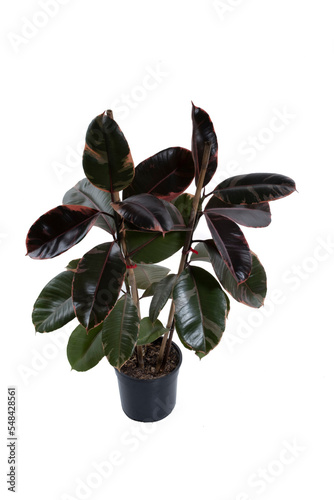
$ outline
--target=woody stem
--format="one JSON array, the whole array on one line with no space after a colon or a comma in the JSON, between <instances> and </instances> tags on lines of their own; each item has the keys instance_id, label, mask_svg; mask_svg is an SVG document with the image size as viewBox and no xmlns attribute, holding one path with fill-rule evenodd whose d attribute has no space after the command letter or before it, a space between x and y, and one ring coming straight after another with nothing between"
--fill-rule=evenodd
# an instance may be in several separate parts
<instances>
[{"instance_id":1,"label":"woody stem","mask_svg":"<svg viewBox=\"0 0 334 500\"><path fill-rule=\"evenodd\" d=\"M189 230L187 234L180 261L178 272L178 277L183 271L186 264L189 251L191 247L193 234L195 229L198 212L198 209L205 177L209 162L211 149L211 143L206 142L204 148L201 167L200 174L197 184L196 192L193 200L191 212L188 225ZM172 300L168 321L166 327L168 330L165 334L162 341L156 365L156 372L160 371L163 362L167 360L169 354L174 328L174 316L175 308L174 303ZM168 336L170 339L167 348L166 347Z\"/></svg>"}]
</instances>

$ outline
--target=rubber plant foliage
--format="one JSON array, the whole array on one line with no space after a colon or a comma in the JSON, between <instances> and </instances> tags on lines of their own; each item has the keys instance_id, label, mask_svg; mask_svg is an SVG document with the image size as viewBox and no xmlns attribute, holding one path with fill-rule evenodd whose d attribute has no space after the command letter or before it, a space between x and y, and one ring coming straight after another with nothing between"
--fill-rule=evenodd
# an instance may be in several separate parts
<instances>
[{"instance_id":1,"label":"rubber plant foliage","mask_svg":"<svg viewBox=\"0 0 334 500\"><path fill-rule=\"evenodd\" d=\"M70 336L67 349L68 360L74 370L85 371L95 366L104 356L118 370L135 352L139 366L145 365L145 346L162 336L161 347L156 369L163 372L175 328L182 345L202 358L218 345L222 337L230 307L229 296L253 308L262 307L266 294L266 273L258 257L251 251L240 226L256 228L268 226L271 220L269 203L293 193L296 188L291 178L276 173L254 173L234 176L222 181L209 193L205 194L205 187L215 175L218 161L218 142L210 116L202 109L192 104L192 132L191 151L182 147L171 147L155 154L135 167L128 143L109 110L94 118L88 127L83 157L84 178L65 194L62 204L42 215L31 227L26 238L27 254L34 259L48 259L56 257L80 242L94 225L101 229L101 242L81 257L70 262L65 270L52 279L42 290L34 305L32 319L37 332L49 332L59 329L76 317L79 323ZM173 272L158 263L181 250L179 268ZM206 220L209 238L200 241L194 236L200 217ZM151 297L148 317L140 318L140 297ZM159 314L169 300L170 306L168 321L164 325L159 319ZM200 260L211 263L213 272L209 272L199 265ZM194 179L196 188L194 195L185 192Z\"/></svg>"}]
</instances>

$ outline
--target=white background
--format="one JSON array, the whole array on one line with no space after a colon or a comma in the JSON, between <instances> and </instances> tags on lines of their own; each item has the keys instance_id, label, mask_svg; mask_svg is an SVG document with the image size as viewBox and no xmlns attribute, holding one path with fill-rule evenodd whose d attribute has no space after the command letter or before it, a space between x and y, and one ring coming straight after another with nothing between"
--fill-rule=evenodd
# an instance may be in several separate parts
<instances>
[{"instance_id":1,"label":"white background","mask_svg":"<svg viewBox=\"0 0 334 500\"><path fill-rule=\"evenodd\" d=\"M7 386L16 385L18 392L18 499L50 500L124 498L165 500L186 495L191 499L232 500L264 500L333 498L333 309L334 233L332 221L333 169L333 6L331 0L225 0L191 0L64 1L48 15L37 0L19 0L2 6L1 179L1 383L0 401L1 413L1 491L7 494L6 403ZM135 163L169 146L191 147L191 100L210 114L219 139L219 169L214 184L231 175L258 171L283 173L295 179L299 193L271 204L274 222L266 229L245 229L246 237L268 272L268 297L264 310L253 310L231 300L231 312L222 343L201 363L193 353L183 350L183 364L180 371L177 406L170 417L154 425L134 423L122 413L114 371L105 359L88 373L71 372L64 343L74 324L56 333L35 335L30 317L32 306L42 287L70 261L107 238L98 228L66 254L49 261L34 261L25 256L25 236L31 224L43 213L61 203L63 194L84 176L80 163L85 131L91 119L110 107L129 142ZM259 150L245 150L252 137L258 137ZM286 114L285 123L272 120L277 113ZM95 469L104 462L104 466L105 478ZM175 271L179 256L169 261ZM281 130L267 131L275 123ZM111 473L111 462L119 454Z\"/></svg>"}]
</instances>

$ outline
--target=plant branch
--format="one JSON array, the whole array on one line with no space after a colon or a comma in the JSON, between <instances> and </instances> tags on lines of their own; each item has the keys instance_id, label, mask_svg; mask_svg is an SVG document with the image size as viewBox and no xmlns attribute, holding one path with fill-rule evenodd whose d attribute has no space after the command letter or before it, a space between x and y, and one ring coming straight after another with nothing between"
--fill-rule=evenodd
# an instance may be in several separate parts
<instances>
[{"instance_id":1,"label":"plant branch","mask_svg":"<svg viewBox=\"0 0 334 500\"><path fill-rule=\"evenodd\" d=\"M129 282L126 286L128 293L131 289L131 295L134 302L137 308L139 319L141 319L140 310L140 306L137 286L134 271L131 267L131 263L128 254L125 241L124 234L119 229L119 224L117 224L117 234L126 262ZM140 368L144 368L143 351L142 346L136 346L137 361ZM119 202L119 194L119 192L112 193L112 202ZM120 218L116 212L116 218L120 220Z\"/></svg>"},{"instance_id":2,"label":"plant branch","mask_svg":"<svg viewBox=\"0 0 334 500\"><path fill-rule=\"evenodd\" d=\"M200 174L195 195L193 199L192 207L188 226L191 230L187 232L185 243L183 249L178 271L178 277L183 271L186 264L189 251L191 247L193 234L195 229L200 199L206 172L207 170L210 157L211 147L211 143L206 142L204 148ZM172 300L168 321L166 326L169 330L164 336L161 345L156 366L156 372L159 372L162 366L163 360L167 361L171 344L171 339L173 334L174 326L174 316L175 308L174 303ZM168 343L168 347L166 350L166 347L168 336L171 337Z\"/></svg>"}]
</instances>

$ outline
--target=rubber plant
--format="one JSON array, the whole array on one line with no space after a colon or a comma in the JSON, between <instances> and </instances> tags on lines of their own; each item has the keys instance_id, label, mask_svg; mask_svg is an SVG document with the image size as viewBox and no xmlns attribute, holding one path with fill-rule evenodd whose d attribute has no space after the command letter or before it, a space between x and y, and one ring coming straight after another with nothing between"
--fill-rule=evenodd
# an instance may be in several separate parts
<instances>
[{"instance_id":1,"label":"rubber plant","mask_svg":"<svg viewBox=\"0 0 334 500\"><path fill-rule=\"evenodd\" d=\"M295 182L282 174L256 173L233 176L221 182L208 194L204 189L216 173L218 158L218 142L211 119L203 109L192 105L192 132L191 151L182 147L173 147L163 150L143 161L135 169L128 143L109 110L98 116L88 126L82 165L86 176L66 193L62 204L41 216L31 227L26 238L27 254L34 259L47 259L56 257L80 242L94 225L106 232L101 242L80 258L69 263L67 268L45 286L34 304L32 319L37 332L48 332L59 329L76 317L79 323L69 338L67 353L72 368L79 371L89 370L105 357L118 371L134 353L139 367L145 366L145 346L161 337L161 345L155 371L163 374L175 328L183 347L194 351L199 358L206 356L221 340L230 307L229 295L238 301L256 309L263 304L266 293L266 273L257 256L251 251L239 225L256 228L268 226L271 221L269 203L295 192ZM165 267L157 264L181 250L179 268L173 273ZM206 218L209 239L196 240L195 232L200 217ZM151 297L149 315L141 319L139 289L142 297ZM159 321L159 314L169 300L170 309L167 325ZM213 274L193 263L202 260L212 263ZM194 194L184 193L194 179L196 188Z\"/></svg>"}]
</instances>

